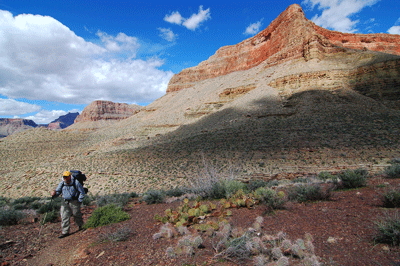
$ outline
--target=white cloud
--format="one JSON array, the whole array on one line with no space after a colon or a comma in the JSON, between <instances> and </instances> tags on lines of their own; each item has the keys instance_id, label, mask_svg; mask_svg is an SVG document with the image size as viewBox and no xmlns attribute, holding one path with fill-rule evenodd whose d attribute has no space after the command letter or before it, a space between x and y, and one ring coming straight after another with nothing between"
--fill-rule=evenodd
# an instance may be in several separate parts
<instances>
[{"instance_id":1,"label":"white cloud","mask_svg":"<svg viewBox=\"0 0 400 266\"><path fill-rule=\"evenodd\" d=\"M192 16L184 21L182 25L189 29L190 30L194 30L200 26L203 22L211 18L210 9L203 10L203 7L201 6L200 5L198 14L192 14Z\"/></svg>"},{"instance_id":2,"label":"white cloud","mask_svg":"<svg viewBox=\"0 0 400 266\"><path fill-rule=\"evenodd\" d=\"M388 31L389 34L396 34L400 35L400 26L392 26Z\"/></svg>"},{"instance_id":3,"label":"white cloud","mask_svg":"<svg viewBox=\"0 0 400 266\"><path fill-rule=\"evenodd\" d=\"M99 99L130 103L137 102L151 102L165 94L168 82L174 73L167 71L163 71L159 69L163 64L163 60L154 57L144 60L135 58L139 47L139 40L120 32L116 37L100 31L96 32L101 42L99 45L89 42L78 36L67 27L51 17L25 14L14 17L10 12L0 10L0 94L11 99L21 98L75 104L88 104L93 101Z\"/></svg>"},{"instance_id":4,"label":"white cloud","mask_svg":"<svg viewBox=\"0 0 400 266\"><path fill-rule=\"evenodd\" d=\"M172 30L168 28L169 29L165 28L158 28L158 29L160 32L160 36L164 39L170 42L171 42L175 41L178 35L173 33L173 31Z\"/></svg>"},{"instance_id":5,"label":"white cloud","mask_svg":"<svg viewBox=\"0 0 400 266\"><path fill-rule=\"evenodd\" d=\"M0 116L12 116L25 114L39 111L41 108L40 106L33 104L26 103L18 101L11 99L0 99Z\"/></svg>"},{"instance_id":6,"label":"white cloud","mask_svg":"<svg viewBox=\"0 0 400 266\"><path fill-rule=\"evenodd\" d=\"M390 34L396 34L400 35L400 18L396 21L395 25L390 28L389 28L387 32Z\"/></svg>"},{"instance_id":7,"label":"white cloud","mask_svg":"<svg viewBox=\"0 0 400 266\"><path fill-rule=\"evenodd\" d=\"M357 20L352 20L352 16L360 12L363 8L371 6L375 4L381 0L304 0L301 4L309 5L313 8L317 5L319 10L323 12L319 15L315 15L312 19L313 22L322 27L330 29L337 31L346 32L357 32L356 26L359 21Z\"/></svg>"},{"instance_id":8,"label":"white cloud","mask_svg":"<svg viewBox=\"0 0 400 266\"><path fill-rule=\"evenodd\" d=\"M174 12L170 15L168 16L167 14L164 18L164 20L170 23L175 24L181 25L183 20L185 19L180 15L180 13L176 11L177 12Z\"/></svg>"},{"instance_id":9,"label":"white cloud","mask_svg":"<svg viewBox=\"0 0 400 266\"><path fill-rule=\"evenodd\" d=\"M35 121L36 124L47 124L53 121L63 115L66 115L67 113L66 111L60 110L50 110L52 111L46 110L42 110L36 114L32 116L28 116L23 118Z\"/></svg>"},{"instance_id":10,"label":"white cloud","mask_svg":"<svg viewBox=\"0 0 400 266\"><path fill-rule=\"evenodd\" d=\"M204 21L206 21L211 18L210 8L203 10L203 6L199 6L199 12L196 14L192 14L190 18L186 18L188 19L182 17L178 11L174 12L170 15L165 15L164 20L170 23L181 25L182 25L188 29L193 31L197 29Z\"/></svg>"},{"instance_id":11,"label":"white cloud","mask_svg":"<svg viewBox=\"0 0 400 266\"><path fill-rule=\"evenodd\" d=\"M262 20L259 21L255 23L250 24L246 29L244 33L246 35L254 35L258 33L259 32L262 25Z\"/></svg>"}]
</instances>

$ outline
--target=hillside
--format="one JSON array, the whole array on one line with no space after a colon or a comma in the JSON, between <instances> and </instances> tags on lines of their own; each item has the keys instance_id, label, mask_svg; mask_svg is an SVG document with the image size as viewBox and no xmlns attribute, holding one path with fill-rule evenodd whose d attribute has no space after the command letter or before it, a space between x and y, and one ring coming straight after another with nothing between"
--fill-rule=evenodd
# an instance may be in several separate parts
<instances>
[{"instance_id":1,"label":"hillside","mask_svg":"<svg viewBox=\"0 0 400 266\"><path fill-rule=\"evenodd\" d=\"M380 172L390 159L400 157L399 143L400 105L400 36L385 34L362 35L333 32L321 28L306 19L299 5L292 5L259 34L236 45L223 47L207 60L174 76L169 83L167 94L127 118L110 122L104 119L78 122L58 133L39 128L12 135L0 141L0 195L15 197L27 195L47 196L51 188L55 187L64 169L79 169L86 173L91 192L99 194L128 191L143 192L150 188L164 188L187 184L202 166L203 158L219 166L224 172L234 168L242 179L260 178L267 179L293 178L325 171L336 172L346 168L366 168L372 172Z\"/></svg>"}]
</instances>

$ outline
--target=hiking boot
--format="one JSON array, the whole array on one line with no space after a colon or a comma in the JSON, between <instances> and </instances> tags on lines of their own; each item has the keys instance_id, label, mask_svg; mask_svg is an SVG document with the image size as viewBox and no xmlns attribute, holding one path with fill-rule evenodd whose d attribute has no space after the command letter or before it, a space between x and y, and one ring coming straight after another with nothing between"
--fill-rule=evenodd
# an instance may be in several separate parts
<instances>
[{"instance_id":1,"label":"hiking boot","mask_svg":"<svg viewBox=\"0 0 400 266\"><path fill-rule=\"evenodd\" d=\"M57 237L59 238L63 238L69 236L69 233L65 233L67 234L62 234L59 236Z\"/></svg>"}]
</instances>

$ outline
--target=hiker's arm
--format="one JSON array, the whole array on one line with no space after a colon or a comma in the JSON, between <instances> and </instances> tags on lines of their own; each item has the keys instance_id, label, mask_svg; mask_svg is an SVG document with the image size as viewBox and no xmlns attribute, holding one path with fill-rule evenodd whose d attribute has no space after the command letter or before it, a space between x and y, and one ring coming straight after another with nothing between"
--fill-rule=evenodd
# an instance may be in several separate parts
<instances>
[{"instance_id":1,"label":"hiker's arm","mask_svg":"<svg viewBox=\"0 0 400 266\"><path fill-rule=\"evenodd\" d=\"M63 184L63 180L62 182L60 182L56 189L52 192L52 197L56 198L57 197L62 193ZM54 192L54 196L53 194Z\"/></svg>"},{"instance_id":2,"label":"hiker's arm","mask_svg":"<svg viewBox=\"0 0 400 266\"><path fill-rule=\"evenodd\" d=\"M75 184L76 184L76 187L79 192L79 195L78 200L81 204L82 203L85 196L85 192L83 187L80 182L77 181Z\"/></svg>"}]
</instances>

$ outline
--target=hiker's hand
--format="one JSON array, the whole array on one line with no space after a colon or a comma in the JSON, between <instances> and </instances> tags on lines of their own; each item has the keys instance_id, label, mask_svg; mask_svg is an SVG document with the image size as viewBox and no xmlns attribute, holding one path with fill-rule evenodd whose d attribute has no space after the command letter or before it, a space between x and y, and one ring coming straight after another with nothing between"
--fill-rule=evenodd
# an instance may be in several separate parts
<instances>
[{"instance_id":1,"label":"hiker's hand","mask_svg":"<svg viewBox=\"0 0 400 266\"><path fill-rule=\"evenodd\" d=\"M52 198L54 198L56 195L56 191L54 189L51 193Z\"/></svg>"}]
</instances>

